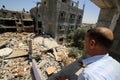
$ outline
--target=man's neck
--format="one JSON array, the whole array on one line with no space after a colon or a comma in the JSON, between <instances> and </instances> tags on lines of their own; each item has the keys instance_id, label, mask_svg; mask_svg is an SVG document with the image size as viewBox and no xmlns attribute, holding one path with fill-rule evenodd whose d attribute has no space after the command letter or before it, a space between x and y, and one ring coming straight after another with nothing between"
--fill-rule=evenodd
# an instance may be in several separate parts
<instances>
[{"instance_id":1,"label":"man's neck","mask_svg":"<svg viewBox=\"0 0 120 80\"><path fill-rule=\"evenodd\" d=\"M91 56L90 54L91 58L93 56L100 55L104 55L108 53L108 50L104 49L96 49L98 50L93 50Z\"/></svg>"}]
</instances>

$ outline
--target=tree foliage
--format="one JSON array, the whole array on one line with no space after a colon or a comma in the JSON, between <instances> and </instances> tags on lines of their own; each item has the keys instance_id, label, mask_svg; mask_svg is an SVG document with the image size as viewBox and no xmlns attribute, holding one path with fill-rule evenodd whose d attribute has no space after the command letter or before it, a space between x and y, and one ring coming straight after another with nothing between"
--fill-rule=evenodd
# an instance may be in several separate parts
<instances>
[{"instance_id":1,"label":"tree foliage","mask_svg":"<svg viewBox=\"0 0 120 80\"><path fill-rule=\"evenodd\" d=\"M68 55L68 56L76 59L82 56L82 50L81 50L76 47L70 47L69 50L70 51Z\"/></svg>"},{"instance_id":2,"label":"tree foliage","mask_svg":"<svg viewBox=\"0 0 120 80\"><path fill-rule=\"evenodd\" d=\"M83 49L83 45L84 39L87 29L85 28L81 28L77 29L74 33L73 40L73 45L76 47L80 47L78 48Z\"/></svg>"}]
</instances>

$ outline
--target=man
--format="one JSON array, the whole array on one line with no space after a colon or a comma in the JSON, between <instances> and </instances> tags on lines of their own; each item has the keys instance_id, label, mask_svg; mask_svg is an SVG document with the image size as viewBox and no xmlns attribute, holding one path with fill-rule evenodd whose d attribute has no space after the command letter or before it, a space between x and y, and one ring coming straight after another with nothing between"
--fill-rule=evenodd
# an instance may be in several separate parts
<instances>
[{"instance_id":1,"label":"man","mask_svg":"<svg viewBox=\"0 0 120 80\"><path fill-rule=\"evenodd\" d=\"M82 61L85 66L84 70L82 72L78 77L78 80L120 80L120 63L116 61L116 60L109 56L109 52L108 54L110 48L111 48L113 41L114 38L113 35L112 31L110 29L103 27L94 27L96 28L92 28L87 31L85 38L84 48L86 53L91 57L89 58L88 58Z\"/></svg>"}]
</instances>

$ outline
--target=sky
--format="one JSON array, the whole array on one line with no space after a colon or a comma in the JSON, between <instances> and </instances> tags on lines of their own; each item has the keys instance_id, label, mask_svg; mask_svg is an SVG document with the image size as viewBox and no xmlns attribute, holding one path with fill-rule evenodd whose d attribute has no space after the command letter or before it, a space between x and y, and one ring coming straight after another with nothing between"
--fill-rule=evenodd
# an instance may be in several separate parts
<instances>
[{"instance_id":1,"label":"sky","mask_svg":"<svg viewBox=\"0 0 120 80\"><path fill-rule=\"evenodd\" d=\"M93 3L89 0L72 0L76 2L79 1L79 8L83 9L81 8L83 8L83 4L85 3L85 7L84 12L82 23L90 23L95 24L97 21L99 14L100 9ZM36 6L36 2L41 1L39 0L0 0L0 8L2 8L2 5L5 5L5 8L10 10L21 11L23 10L24 7L26 11L28 11L32 8Z\"/></svg>"}]
</instances>

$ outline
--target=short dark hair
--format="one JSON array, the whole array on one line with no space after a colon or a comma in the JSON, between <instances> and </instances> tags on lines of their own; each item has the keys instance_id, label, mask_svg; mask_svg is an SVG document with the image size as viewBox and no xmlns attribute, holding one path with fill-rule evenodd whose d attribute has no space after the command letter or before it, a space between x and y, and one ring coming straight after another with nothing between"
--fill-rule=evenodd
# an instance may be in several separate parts
<instances>
[{"instance_id":1,"label":"short dark hair","mask_svg":"<svg viewBox=\"0 0 120 80\"><path fill-rule=\"evenodd\" d=\"M90 39L94 39L98 44L104 48L109 49L110 49L113 43L113 40L108 39L104 34L105 33L103 33L97 29L95 28L90 28L87 32L88 35Z\"/></svg>"}]
</instances>

